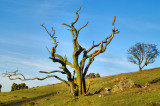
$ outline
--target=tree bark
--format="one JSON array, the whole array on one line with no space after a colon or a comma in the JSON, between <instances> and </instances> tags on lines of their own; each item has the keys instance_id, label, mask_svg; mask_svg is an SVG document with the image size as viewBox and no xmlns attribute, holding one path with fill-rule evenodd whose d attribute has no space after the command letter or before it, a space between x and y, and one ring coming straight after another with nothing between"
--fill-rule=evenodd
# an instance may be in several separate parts
<instances>
[{"instance_id":1,"label":"tree bark","mask_svg":"<svg viewBox=\"0 0 160 106\"><path fill-rule=\"evenodd\" d=\"M82 81L83 79L83 91L86 95L86 84L85 77L84 75Z\"/></svg>"},{"instance_id":2,"label":"tree bark","mask_svg":"<svg viewBox=\"0 0 160 106\"><path fill-rule=\"evenodd\" d=\"M78 70L77 73L76 77L77 75L77 83L78 91L78 95L82 95L82 78L80 70Z\"/></svg>"},{"instance_id":3,"label":"tree bark","mask_svg":"<svg viewBox=\"0 0 160 106\"><path fill-rule=\"evenodd\" d=\"M142 72L142 69L139 63L139 72Z\"/></svg>"},{"instance_id":4,"label":"tree bark","mask_svg":"<svg viewBox=\"0 0 160 106\"><path fill-rule=\"evenodd\" d=\"M78 96L76 88L76 83L74 81L73 79L73 81L69 81L69 86L70 84L69 89L69 93L74 96Z\"/></svg>"}]
</instances>

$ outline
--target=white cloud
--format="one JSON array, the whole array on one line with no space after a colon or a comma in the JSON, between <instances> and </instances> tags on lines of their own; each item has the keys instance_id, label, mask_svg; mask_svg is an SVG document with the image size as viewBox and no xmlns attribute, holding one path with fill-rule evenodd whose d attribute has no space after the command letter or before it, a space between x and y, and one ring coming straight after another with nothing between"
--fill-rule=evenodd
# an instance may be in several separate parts
<instances>
[{"instance_id":1,"label":"white cloud","mask_svg":"<svg viewBox=\"0 0 160 106\"><path fill-rule=\"evenodd\" d=\"M135 67L133 65L128 62L126 58L104 58L100 57L95 59L98 60L96 61L103 62L115 65L127 67Z\"/></svg>"},{"instance_id":2,"label":"white cloud","mask_svg":"<svg viewBox=\"0 0 160 106\"><path fill-rule=\"evenodd\" d=\"M29 55L15 52L3 50L4 54L0 54L1 59L0 60L0 73L4 73L6 70L11 72L17 69L18 68L20 73L24 74L26 78L31 78L38 77L42 78L47 75L45 74L40 74L37 72L41 70L44 71L51 71L57 69L59 65L55 64L53 64L53 62L46 58L40 57L42 58L37 58L37 56L34 57L34 56ZM61 82L54 78L50 78L43 81L37 81L39 80L31 81L24 81L29 87L40 86L49 84L53 84L59 82ZM22 83L22 81L18 80L16 80L12 81L7 78L0 76L0 84L2 84L2 92L5 92L10 91L12 83L14 82L17 83ZM65 79L64 75L63 75L56 73L58 76Z\"/></svg>"},{"instance_id":3,"label":"white cloud","mask_svg":"<svg viewBox=\"0 0 160 106\"><path fill-rule=\"evenodd\" d=\"M0 50L1 51L5 52L2 54L0 54L1 59L0 60L0 68L8 70L8 68L11 69L10 67L12 67L12 69L16 70L18 68L22 68L23 66L23 70L25 68L30 69L28 68L33 69L31 68L35 69L50 70L52 70L58 68L58 65L57 64L53 64L53 62L47 58L41 57L40 58L37 56L31 55L20 53L15 52L11 51L4 50Z\"/></svg>"}]
</instances>

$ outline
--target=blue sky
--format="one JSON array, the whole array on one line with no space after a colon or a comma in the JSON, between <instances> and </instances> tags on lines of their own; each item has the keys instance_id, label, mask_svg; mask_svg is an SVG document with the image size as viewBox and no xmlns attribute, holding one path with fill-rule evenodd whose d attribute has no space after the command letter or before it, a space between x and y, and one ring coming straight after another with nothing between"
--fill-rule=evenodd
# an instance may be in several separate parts
<instances>
[{"instance_id":1,"label":"blue sky","mask_svg":"<svg viewBox=\"0 0 160 106\"><path fill-rule=\"evenodd\" d=\"M13 71L17 69L26 76L30 78L37 77L43 77L46 75L37 73L39 70L50 71L58 69L58 64L55 64L47 58L50 56L47 50L46 51L46 46L51 49L52 45L51 40L45 31L39 24L44 24L49 30L52 26L56 31L57 40L60 42L57 49L58 54L65 55L71 60L72 46L72 37L70 33L67 29L67 27L60 25L64 22L68 24L72 22L76 17L75 13L79 8L81 4L82 8L79 13L80 17L76 25L77 28L81 27L89 20L89 24L80 33L78 41L84 47L89 48L92 44L93 40L98 43L102 40L112 32L112 25L113 17L116 16L117 18L115 23L115 27L120 30L120 33L115 35L115 37L107 48L106 52L97 56L97 57L91 66L88 73L92 72L94 73L98 73L102 76L112 75L122 73L138 71L138 66L128 62L127 59L127 50L137 42L151 43L156 44L158 49L160 49L160 41L159 43L160 35L160 15L159 13L160 9L159 5L160 1L156 0L113 0L115 1L107 0L33 0L0 0L0 74L6 71ZM56 78L52 78L42 81L24 81L29 87L45 85L54 83L59 82ZM8 78L0 77L0 82L2 85L2 92L6 91L10 91L13 82L20 83L23 82L18 80L12 81L8 80ZM158 67L160 66L160 57L158 57L154 63L149 65L144 69ZM65 76L58 74L61 77L65 79Z\"/></svg>"}]
</instances>

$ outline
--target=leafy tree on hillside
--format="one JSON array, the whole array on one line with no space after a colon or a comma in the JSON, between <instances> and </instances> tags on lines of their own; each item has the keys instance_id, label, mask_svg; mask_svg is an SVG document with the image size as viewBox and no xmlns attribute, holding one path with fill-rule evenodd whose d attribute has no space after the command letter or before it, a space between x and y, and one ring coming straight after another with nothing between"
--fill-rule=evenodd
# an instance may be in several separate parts
<instances>
[{"instance_id":1,"label":"leafy tree on hillside","mask_svg":"<svg viewBox=\"0 0 160 106\"><path fill-rule=\"evenodd\" d=\"M90 73L87 75L86 76L87 79L94 78L95 78L95 73Z\"/></svg>"},{"instance_id":2,"label":"leafy tree on hillside","mask_svg":"<svg viewBox=\"0 0 160 106\"><path fill-rule=\"evenodd\" d=\"M97 78L101 77L99 73L96 73L95 76Z\"/></svg>"},{"instance_id":3,"label":"leafy tree on hillside","mask_svg":"<svg viewBox=\"0 0 160 106\"><path fill-rule=\"evenodd\" d=\"M137 43L128 50L128 60L133 63L138 65L139 67L139 71L142 71L143 68L149 64L154 62L156 57L160 54L159 53L158 49L157 49L155 44L151 44Z\"/></svg>"},{"instance_id":4,"label":"leafy tree on hillside","mask_svg":"<svg viewBox=\"0 0 160 106\"><path fill-rule=\"evenodd\" d=\"M19 84L13 83L11 87L11 91L21 90L24 89L28 89L28 86L24 83Z\"/></svg>"},{"instance_id":5,"label":"leafy tree on hillside","mask_svg":"<svg viewBox=\"0 0 160 106\"><path fill-rule=\"evenodd\" d=\"M94 78L99 78L100 76L100 74L98 73L94 74L96 73L91 73L87 75L86 76L87 79Z\"/></svg>"},{"instance_id":6,"label":"leafy tree on hillside","mask_svg":"<svg viewBox=\"0 0 160 106\"><path fill-rule=\"evenodd\" d=\"M110 43L114 37L115 33L116 34L120 32L116 29L115 28L114 24L116 19L115 15L112 24L113 28L111 34L103 40L96 44L95 44L94 40L91 47L87 49L83 47L79 44L78 39L77 41L80 31L88 25L88 22L83 26L78 29L75 26L79 18L79 16L78 12L79 12L81 8L76 12L76 19L70 24L63 23L62 25L66 26L70 29L66 29L70 31L73 38L72 40L73 44L73 55L72 53L73 63L66 59L68 58L65 56L63 56L57 53L56 50L58 46L58 44L57 40L55 36L55 31L52 27L52 31L50 33L44 25L41 25L46 31L48 35L52 38L54 44L51 50L51 51L47 48L51 56L52 57L48 57L55 63L59 63L61 65L60 70L56 70L48 72L44 71L38 71L41 73L49 74L53 73L57 73L66 74L67 78L67 80L62 79L59 77L55 75L47 75L46 77L42 78L37 78L39 77L33 78L25 78L25 76L23 74L19 73L16 72L18 71L12 72L8 72L4 74L9 77L9 79L13 80L18 79L23 80L21 81L28 80L35 80L35 79L39 80L43 80L47 78L54 77L60 80L68 85L70 89L70 93L76 96L86 93L86 86L85 77L90 66L94 60L95 57L101 53L105 52L105 51L107 47ZM15 75L20 75L23 77L12 78L12 76L17 76ZM75 70L69 70L68 68L69 66ZM74 80L75 74L76 76L76 83ZM80 59L80 55L82 54L82 59Z\"/></svg>"}]
</instances>

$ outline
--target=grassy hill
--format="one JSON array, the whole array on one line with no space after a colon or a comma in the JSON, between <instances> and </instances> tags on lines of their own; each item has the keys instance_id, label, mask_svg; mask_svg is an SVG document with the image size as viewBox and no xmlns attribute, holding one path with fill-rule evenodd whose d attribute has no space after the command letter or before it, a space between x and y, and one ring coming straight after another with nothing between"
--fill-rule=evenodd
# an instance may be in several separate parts
<instances>
[{"instance_id":1,"label":"grassy hill","mask_svg":"<svg viewBox=\"0 0 160 106\"><path fill-rule=\"evenodd\" d=\"M40 106L64 106L62 105L77 106L89 105L100 106L114 106L112 105L119 106L127 106L125 105L134 106L142 106L146 105L149 106L153 106L155 102L160 104L160 68L156 68L154 69L146 70L142 72L138 72L126 73L110 76L100 78L90 79L86 82L90 81L91 83L89 94L85 96L75 97L70 96L68 93L68 87L63 83L56 84L44 86L37 87L24 90L22 90L11 92L4 92L0 93L0 105L3 105L20 106L18 105L27 106L35 105ZM126 78L126 77L132 80L137 84L139 84L143 86L148 82L153 82L148 87L144 88L133 88L122 91L107 94L103 91L98 94L94 94L94 93L102 88L108 87L112 87L118 83L120 78Z\"/></svg>"}]
</instances>

